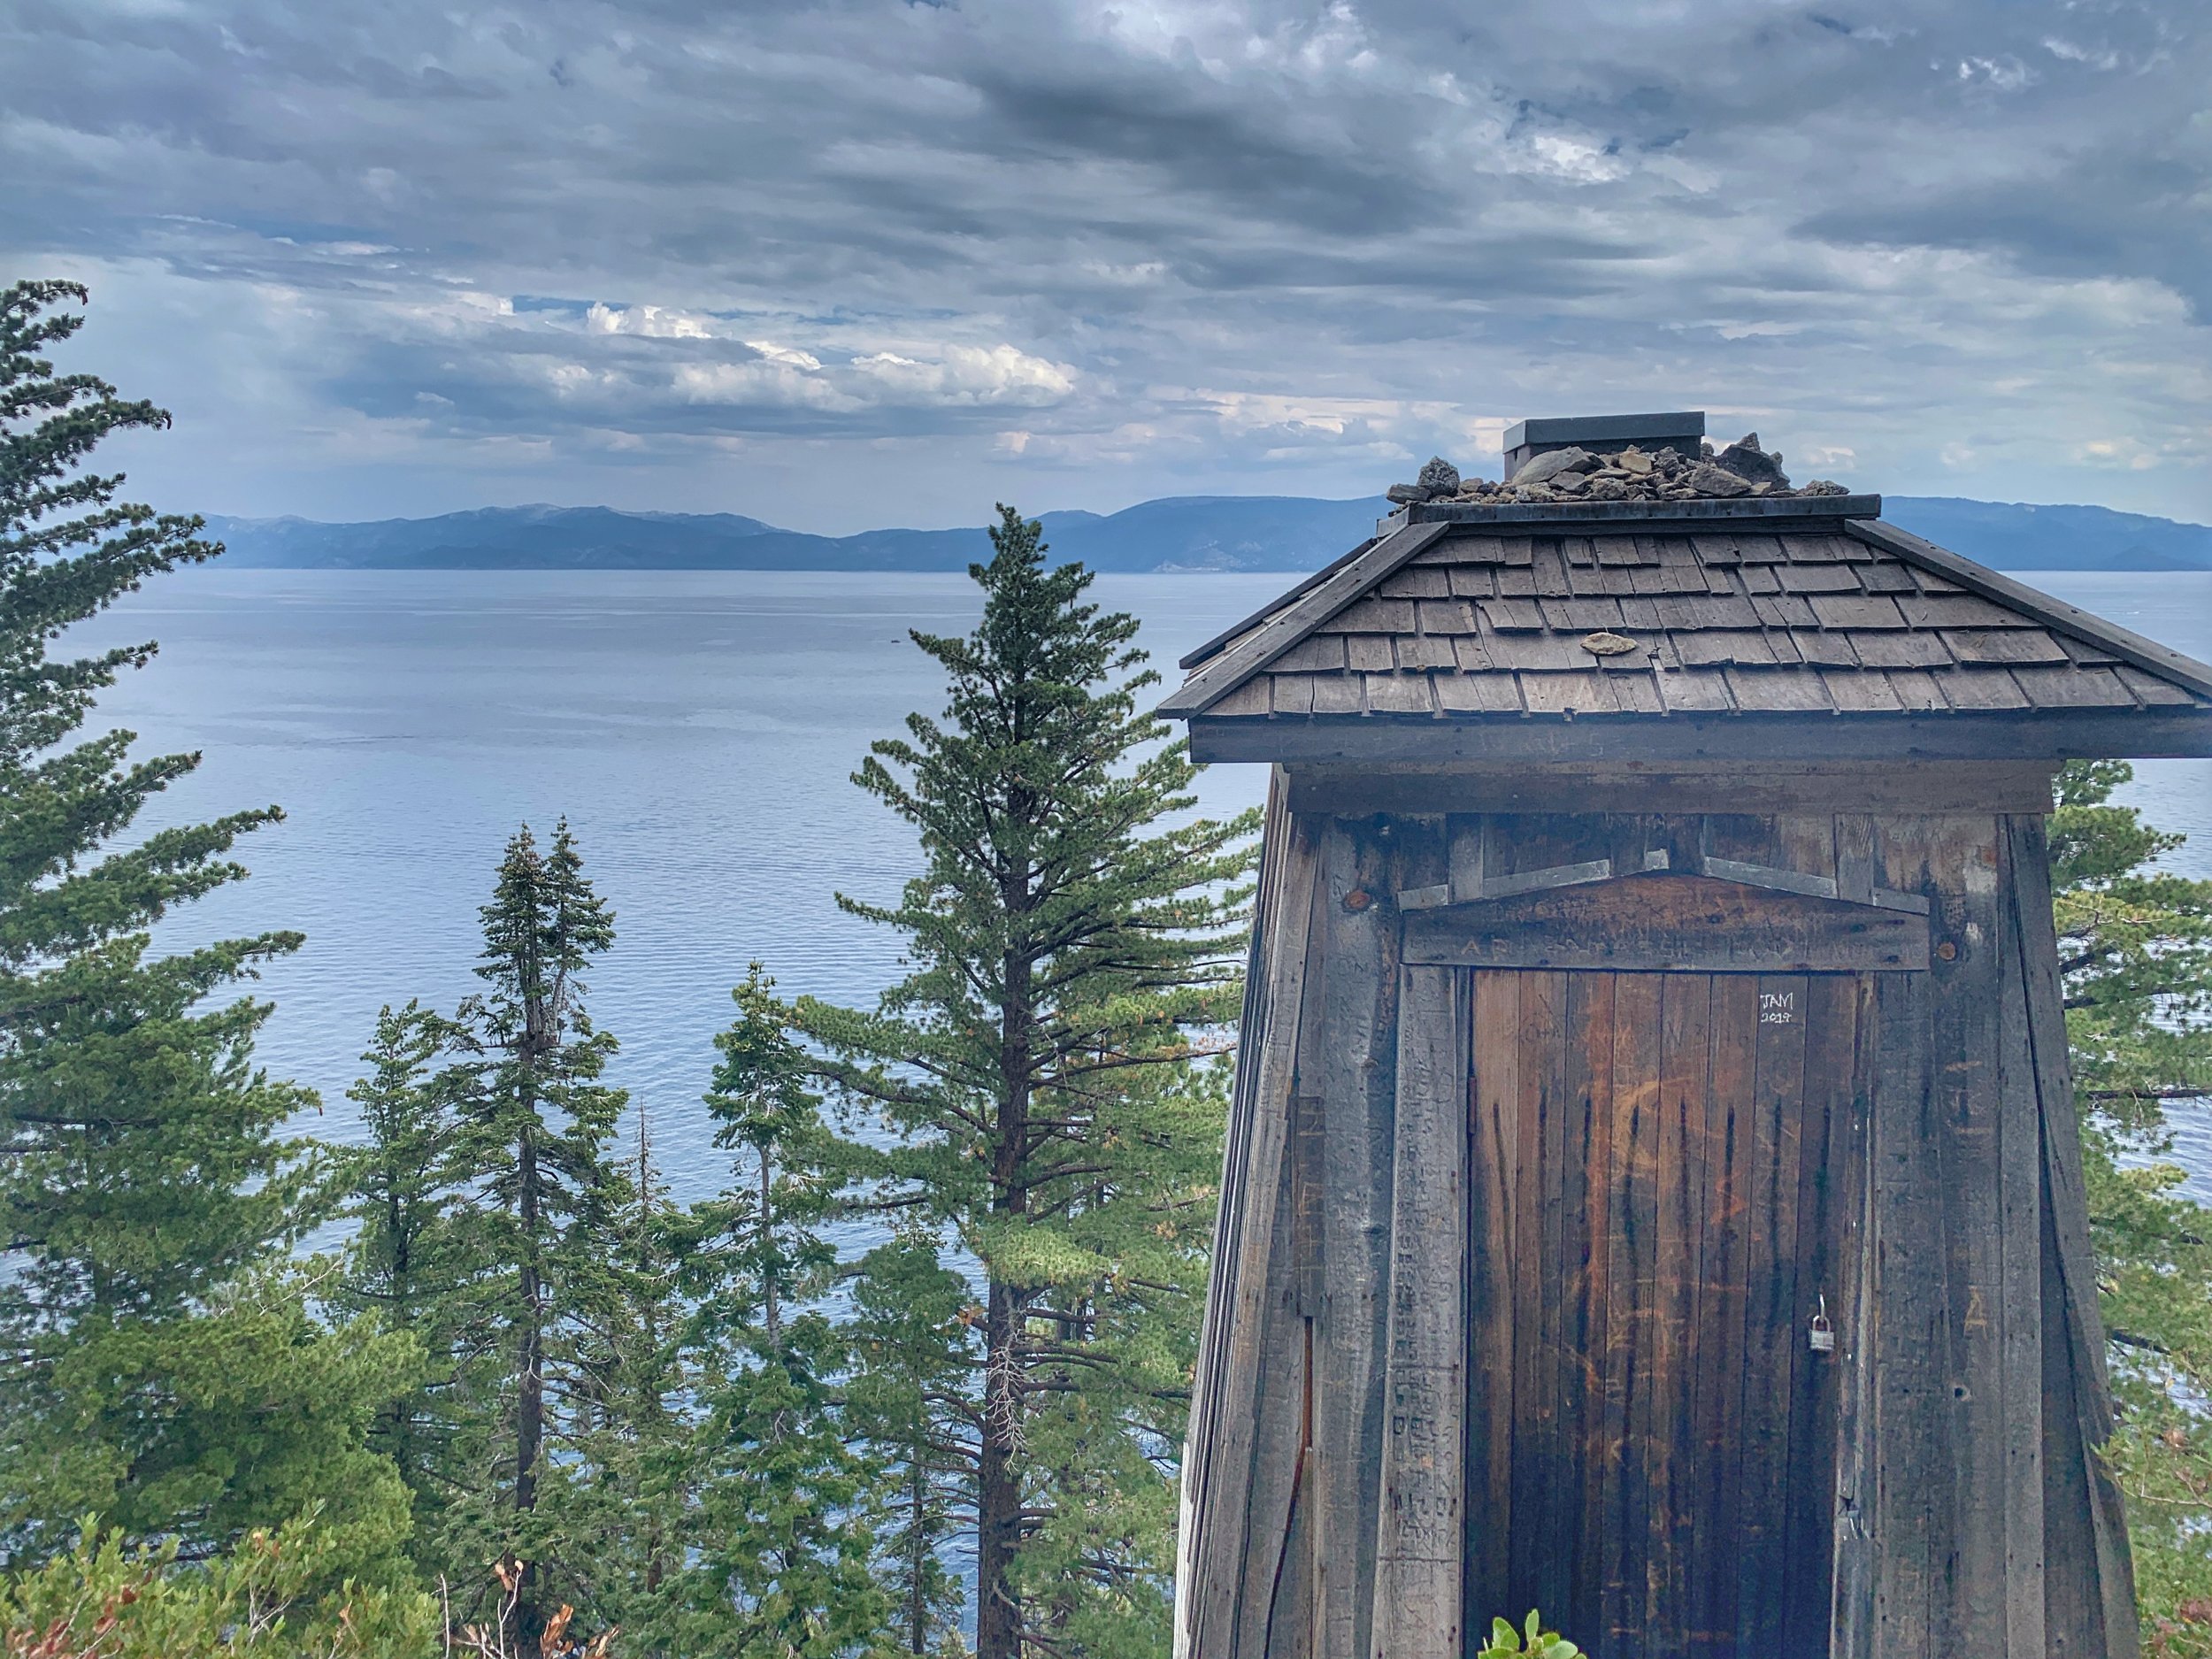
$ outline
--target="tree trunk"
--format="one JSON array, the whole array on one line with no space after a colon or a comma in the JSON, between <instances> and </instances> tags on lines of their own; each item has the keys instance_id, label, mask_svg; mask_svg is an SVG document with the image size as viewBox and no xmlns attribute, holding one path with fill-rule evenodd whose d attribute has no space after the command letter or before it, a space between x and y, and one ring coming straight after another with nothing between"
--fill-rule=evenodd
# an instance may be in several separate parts
<instances>
[{"instance_id":1,"label":"tree trunk","mask_svg":"<svg viewBox=\"0 0 2212 1659\"><path fill-rule=\"evenodd\" d=\"M1020 1475L1022 1393L1020 1344L1027 1292L991 1275L986 1323L986 1372L978 1486L979 1581L977 1659L1020 1659L1023 1613L1010 1572L1023 1538ZM1018 1216L1026 1213L1027 1110L1030 1103L1031 964L1026 956L1010 956L1002 962L1004 996L1002 1010L1001 1102L994 1167L995 1204L1002 1213ZM1028 907L1026 878L1016 885L1010 908L1018 913Z\"/></svg>"},{"instance_id":2,"label":"tree trunk","mask_svg":"<svg viewBox=\"0 0 2212 1659\"><path fill-rule=\"evenodd\" d=\"M926 1501L926 1466L923 1461L924 1442L918 1436L914 1446L914 1461L910 1470L911 1512L910 1518L911 1556L909 1610L910 1650L914 1655L923 1655L926 1650L927 1623L925 1573L927 1566L927 1547L925 1523Z\"/></svg>"},{"instance_id":3,"label":"tree trunk","mask_svg":"<svg viewBox=\"0 0 2212 1659\"><path fill-rule=\"evenodd\" d=\"M773 1185L772 1156L764 1141L759 1148L759 1208L757 1229L757 1241L763 1267L762 1279L764 1294L764 1329L772 1354L781 1360L780 1286L781 1264L775 1256L776 1241L773 1225Z\"/></svg>"},{"instance_id":4,"label":"tree trunk","mask_svg":"<svg viewBox=\"0 0 2212 1659\"><path fill-rule=\"evenodd\" d=\"M518 1205L523 1239L519 1279L518 1395L514 1506L518 1517L534 1512L537 1488L536 1470L543 1437L543 1361L542 1284L539 1263L539 1232L543 1210L533 1140L526 1131L518 1145ZM535 1602L536 1565L526 1560L521 1568L513 1615L518 1659L535 1659L541 1624Z\"/></svg>"},{"instance_id":5,"label":"tree trunk","mask_svg":"<svg viewBox=\"0 0 2212 1659\"><path fill-rule=\"evenodd\" d=\"M1018 1421L1019 1391L1014 1374L1014 1342L1020 1313L1013 1288L994 1281L989 1287L987 1317L987 1364L978 1487L979 1555L977 1659L1019 1659L1023 1612L1010 1578L1021 1539Z\"/></svg>"},{"instance_id":6,"label":"tree trunk","mask_svg":"<svg viewBox=\"0 0 2212 1659\"><path fill-rule=\"evenodd\" d=\"M414 1285L412 1279L411 1231L407 1206L396 1194L399 1172L392 1169L387 1196L385 1225L391 1242L391 1262L386 1293L393 1327L403 1332L414 1325ZM424 1484L417 1463L412 1431L416 1403L413 1392L392 1400L384 1410L388 1414L384 1444L411 1492L411 1499L419 1494Z\"/></svg>"}]
</instances>

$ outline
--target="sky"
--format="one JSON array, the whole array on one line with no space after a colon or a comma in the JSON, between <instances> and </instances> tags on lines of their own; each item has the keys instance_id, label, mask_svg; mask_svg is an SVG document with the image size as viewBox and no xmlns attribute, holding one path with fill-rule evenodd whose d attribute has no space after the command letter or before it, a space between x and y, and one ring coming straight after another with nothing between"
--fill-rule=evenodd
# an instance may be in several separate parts
<instances>
[{"instance_id":1,"label":"sky","mask_svg":"<svg viewBox=\"0 0 2212 1659\"><path fill-rule=\"evenodd\" d=\"M997 499L1034 512L1194 494L1376 495L1433 452L1494 475L1502 428L1519 417L1702 408L1721 440L1754 429L1793 473L1889 493L2081 503L2212 521L2212 9L2199 0L1555 0L1545 5L1429 0L12 0L0 10L0 276L67 275L93 288L90 319L65 357L173 411L173 431L117 442L135 493L168 510L348 519L539 502L747 514L810 531L979 523Z\"/></svg>"}]
</instances>

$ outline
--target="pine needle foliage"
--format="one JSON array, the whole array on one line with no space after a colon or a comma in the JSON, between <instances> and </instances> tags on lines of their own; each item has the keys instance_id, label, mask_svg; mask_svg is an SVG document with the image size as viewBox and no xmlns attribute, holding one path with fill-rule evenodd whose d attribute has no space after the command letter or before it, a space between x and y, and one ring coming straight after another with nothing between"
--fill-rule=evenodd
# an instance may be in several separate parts
<instances>
[{"instance_id":1,"label":"pine needle foliage","mask_svg":"<svg viewBox=\"0 0 2212 1659\"><path fill-rule=\"evenodd\" d=\"M446 1083L453 1114L447 1181L459 1192L456 1232L468 1274L457 1340L457 1388L467 1432L457 1440L447 1551L455 1561L508 1558L522 1563L505 1617L518 1651L532 1654L551 1611L547 1579L588 1583L591 1540L568 1536L539 1503L555 1445L587 1423L603 1390L592 1363L628 1287L617 1243L630 1188L608 1152L627 1096L603 1079L617 1041L591 1022L584 974L614 941L613 918L585 874L580 849L565 820L543 849L526 825L508 842L483 918L485 945L477 972L488 988L462 1002L454 1018L461 1055Z\"/></svg>"},{"instance_id":2,"label":"pine needle foliage","mask_svg":"<svg viewBox=\"0 0 2212 1659\"><path fill-rule=\"evenodd\" d=\"M470 1270L457 1227L457 1191L451 1183L456 1133L454 1051L465 1036L461 1028L416 1001L380 1010L370 1047L360 1057L371 1069L347 1091L359 1114L365 1141L347 1157L351 1192L346 1213L355 1227L347 1276L333 1293L334 1304L411 1338L424 1353L424 1369L416 1388L387 1402L370 1428L369 1446L391 1460L411 1494L418 1537L430 1538L448 1492L442 1486L454 1453L457 1354L465 1337L456 1320Z\"/></svg>"},{"instance_id":3,"label":"pine needle foliage","mask_svg":"<svg viewBox=\"0 0 2212 1659\"><path fill-rule=\"evenodd\" d=\"M2158 862L2184 843L2110 798L2132 775L2124 762L2071 762L2062 774L2051 827L2055 902L2071 1059L2082 1119L2085 1166L2119 1423L2107 1450L2125 1495L2147 1653L2181 1659L2212 1655L2212 1211L2182 1194L2183 1171L2171 1163L2170 1110L2203 1111L2212 1098L2212 882L2177 875Z\"/></svg>"},{"instance_id":4,"label":"pine needle foliage","mask_svg":"<svg viewBox=\"0 0 2212 1659\"><path fill-rule=\"evenodd\" d=\"M904 1225L858 1261L852 1281L852 1305L841 1330L851 1368L845 1383L848 1422L876 1463L879 1483L874 1524L875 1573L895 1609L893 1624L898 1651L913 1655L966 1652L959 1622L966 1604L964 1580L949 1567L949 1547L959 1533L972 1531L974 1448L982 1426L973 1394L972 1292L966 1279L945 1265L935 1240L926 1226Z\"/></svg>"},{"instance_id":5,"label":"pine needle foliage","mask_svg":"<svg viewBox=\"0 0 2212 1659\"><path fill-rule=\"evenodd\" d=\"M0 1561L35 1561L72 1546L86 1511L135 1539L171 1539L188 1555L218 1551L249 1528L325 1505L325 1532L386 1571L405 1525L404 1496L389 1467L360 1444L368 1417L414 1369L411 1346L367 1328L334 1338L306 1313L307 1284L280 1263L334 1201L322 1164L283 1126L315 1096L254 1066L253 1041L270 1010L234 987L302 941L282 930L161 955L151 931L178 907L246 874L230 856L240 837L281 818L274 807L134 834L147 803L199 764L194 754L133 758L127 730L77 739L98 693L154 656L150 641L68 656L64 634L155 577L216 556L198 520L118 500L122 477L88 470L94 449L115 432L165 429L169 415L88 373L58 373L46 354L81 328L84 288L48 280L0 291Z\"/></svg>"},{"instance_id":6,"label":"pine needle foliage","mask_svg":"<svg viewBox=\"0 0 2212 1659\"><path fill-rule=\"evenodd\" d=\"M737 1016L715 1041L719 1058L705 1098L718 1148L731 1156L731 1179L721 1194L685 1216L680 1271L690 1310L683 1348L691 1452L685 1571L675 1581L669 1652L710 1651L753 1659L836 1659L885 1652L890 1600L870 1571L876 1470L849 1432L839 1382L844 1349L821 1302L835 1271L835 1250L820 1233L839 1187L837 1141L826 1125L772 981L757 962L733 994Z\"/></svg>"},{"instance_id":7,"label":"pine needle foliage","mask_svg":"<svg viewBox=\"0 0 2212 1659\"><path fill-rule=\"evenodd\" d=\"M311 1511L275 1529L253 1528L234 1548L204 1563L180 1563L176 1539L157 1546L133 1546L119 1529L102 1530L87 1517L73 1550L0 1586L0 1650L13 1659L433 1659L439 1652L436 1602L421 1591L331 1579L345 1549Z\"/></svg>"},{"instance_id":8,"label":"pine needle foliage","mask_svg":"<svg viewBox=\"0 0 2212 1659\"><path fill-rule=\"evenodd\" d=\"M1138 701L1157 677L1143 668L1134 618L1088 601L1092 575L1079 565L1048 565L1040 525L1002 505L990 563L970 569L985 599L980 625L968 636L911 635L948 675L944 718L910 717L905 736L876 742L855 780L916 830L924 867L892 906L840 895L848 911L900 933L911 972L867 1011L801 999L795 1020L823 1053L822 1074L896 1141L855 1162L879 1206L977 1267L984 1304L969 1315L973 1493L978 1558L977 1647L981 1659L1013 1659L1025 1640L1062 1641L1130 1652L1157 1645L1165 1628L1165 1518L1219 1151L1221 1079L1203 1058L1225 1045L1241 985L1241 916L1256 815L1223 823L1188 819L1194 766Z\"/></svg>"}]
</instances>

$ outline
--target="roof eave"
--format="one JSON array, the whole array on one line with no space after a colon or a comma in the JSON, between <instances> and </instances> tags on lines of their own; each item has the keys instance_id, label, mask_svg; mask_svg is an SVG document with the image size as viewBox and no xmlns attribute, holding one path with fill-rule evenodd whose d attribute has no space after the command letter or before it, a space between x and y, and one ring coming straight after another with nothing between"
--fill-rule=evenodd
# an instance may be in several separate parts
<instances>
[{"instance_id":1,"label":"roof eave","mask_svg":"<svg viewBox=\"0 0 2212 1659\"><path fill-rule=\"evenodd\" d=\"M1878 519L1878 495L1833 495L1572 503L1417 503L1378 525L1382 534L1325 567L1183 660L1198 667L1154 712L1193 722L1194 753L1201 758L1228 758L1225 754L1199 754L1198 723L1241 727L1255 716L1210 718L1208 712L1335 614L1431 546L1458 530L1540 525L1548 531L1586 532L1637 523L1651 526L1747 520L1826 521L1853 537L2049 627L2098 646L2123 663L2205 697L2212 697L2212 667ZM1915 720L1945 732L1943 753L2070 757L2212 754L2202 738L2169 739L2164 733L2201 732L2208 710L2085 709L1979 714L1731 715L1716 717L1732 732L1740 719L1793 723L1809 733L1834 718L1901 734L1888 750L1855 737L1849 754L1864 757L1921 752L1902 735ZM2035 748L1950 749L1962 733L1984 727ZM1317 729L1373 732L1379 716L1294 722ZM1655 716L1584 717L1631 733L1655 731ZM1486 729L1481 718L1444 717L1443 726L1455 731ZM1674 716L1678 732L1709 717ZM1263 749L1238 758L1286 758ZM1612 752L1632 754L1633 737ZM2144 747L2185 741L2189 748ZM1541 722L1556 717L1513 717ZM2062 727L2078 735L2060 740Z\"/></svg>"},{"instance_id":2,"label":"roof eave","mask_svg":"<svg viewBox=\"0 0 2212 1659\"><path fill-rule=\"evenodd\" d=\"M1279 601L1271 614L1237 645L1216 656L1154 710L1156 718L1188 718L1200 714L1299 641L1318 623L1362 595L1448 533L1448 525L1435 524L1398 528L1372 545L1365 554L1340 564L1324 581L1302 588L1289 603Z\"/></svg>"},{"instance_id":3,"label":"roof eave","mask_svg":"<svg viewBox=\"0 0 2212 1659\"><path fill-rule=\"evenodd\" d=\"M2212 696L2212 667L2135 633L2096 614L2058 599L1887 523L1855 521L1845 526L1847 534L1947 579L1990 601L2016 609L2052 627L2101 646L2130 664L2206 696Z\"/></svg>"},{"instance_id":4,"label":"roof eave","mask_svg":"<svg viewBox=\"0 0 2212 1659\"><path fill-rule=\"evenodd\" d=\"M1318 717L1198 716L1188 720L1191 757L1201 762L1271 762L1288 764L1345 762L1450 764L1490 761L1961 760L2212 757L2212 707L2065 710L1981 713L1714 714L1463 717Z\"/></svg>"}]
</instances>

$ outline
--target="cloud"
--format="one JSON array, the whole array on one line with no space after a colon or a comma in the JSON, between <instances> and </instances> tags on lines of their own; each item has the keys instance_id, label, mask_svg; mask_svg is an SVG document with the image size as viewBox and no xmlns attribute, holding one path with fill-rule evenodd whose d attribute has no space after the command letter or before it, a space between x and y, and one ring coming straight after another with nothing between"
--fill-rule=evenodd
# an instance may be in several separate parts
<instances>
[{"instance_id":1,"label":"cloud","mask_svg":"<svg viewBox=\"0 0 2212 1659\"><path fill-rule=\"evenodd\" d=\"M1100 507L1194 489L1369 494L1435 449L1479 465L1517 415L1637 407L1711 407L1867 486L2050 499L2069 494L2212 518L2205 467L2212 273L2212 48L2187 0L1886 0L1810 13L1759 0L1567 0L1531 17L1401 0L969 0L933 6L894 0L541 0L529 8L301 7L282 0L17 0L0 24L0 151L10 266L85 273L97 288L83 357L177 410L180 428L132 459L140 484L214 510L342 514L550 498L732 509L820 528L974 517L979 500Z\"/></svg>"}]
</instances>

